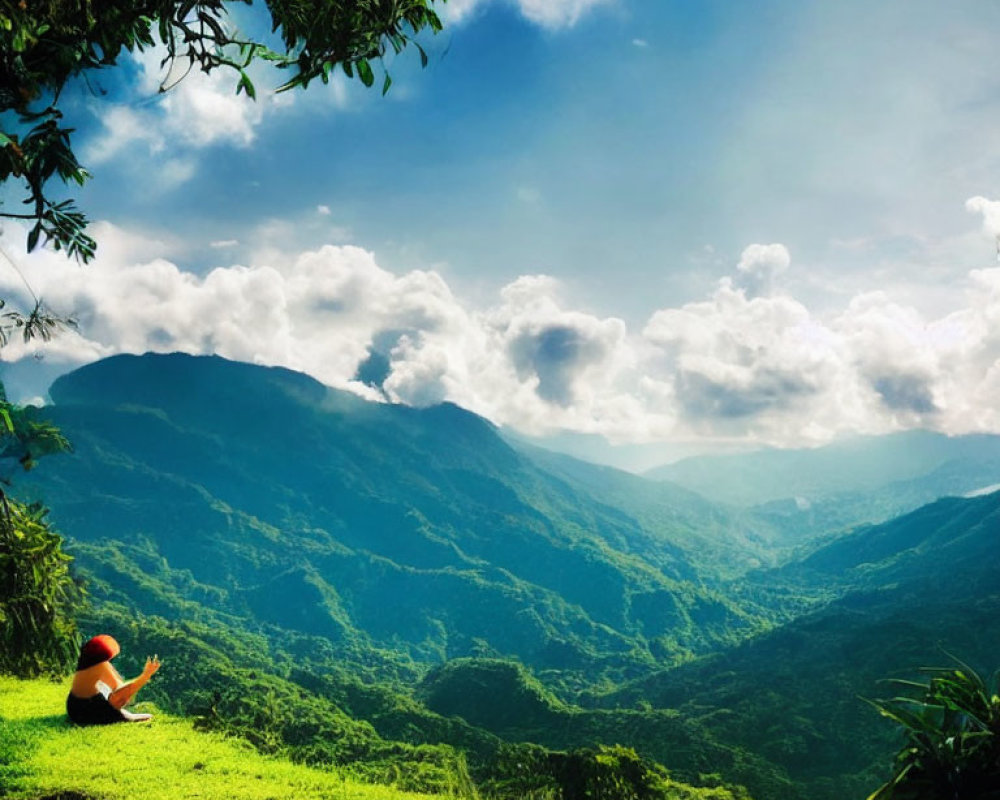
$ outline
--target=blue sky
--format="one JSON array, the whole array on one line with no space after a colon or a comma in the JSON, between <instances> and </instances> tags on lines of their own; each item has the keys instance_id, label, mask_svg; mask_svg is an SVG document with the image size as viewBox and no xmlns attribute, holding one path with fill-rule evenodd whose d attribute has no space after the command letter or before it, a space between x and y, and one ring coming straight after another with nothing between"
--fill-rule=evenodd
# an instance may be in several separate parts
<instances>
[{"instance_id":1,"label":"blue sky","mask_svg":"<svg viewBox=\"0 0 1000 800\"><path fill-rule=\"evenodd\" d=\"M19 259L49 301L81 315L81 332L47 347L41 364L31 349L7 350L7 381L28 396L42 393L51 375L111 352L176 348L289 366L374 398L421 404L449 398L521 432L651 448L659 455L721 446L814 444L844 435L926 427L953 433L999 429L998 277L992 237L1000 230L1000 62L1000 8L988 2L759 2L636 0L466 0L446 6L447 30L427 43L432 63L422 70L412 52L389 65L395 82L387 98L346 81L249 103L233 96L231 79L191 76L162 96L155 55L101 75L99 97L82 85L66 95L81 154L96 176L79 198L95 221L103 253L83 277L49 253ZM373 348L389 359L391 372L380 389L352 381Z\"/></svg>"}]
</instances>

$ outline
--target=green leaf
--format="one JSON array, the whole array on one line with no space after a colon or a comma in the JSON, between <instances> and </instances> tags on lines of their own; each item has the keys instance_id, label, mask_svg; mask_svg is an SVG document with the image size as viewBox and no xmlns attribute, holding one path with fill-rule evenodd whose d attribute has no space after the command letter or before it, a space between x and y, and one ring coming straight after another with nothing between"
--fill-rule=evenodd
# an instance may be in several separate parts
<instances>
[{"instance_id":1,"label":"green leaf","mask_svg":"<svg viewBox=\"0 0 1000 800\"><path fill-rule=\"evenodd\" d=\"M357 63L358 74L363 83L367 87L372 87L374 80L374 74L372 68L367 60L359 60Z\"/></svg>"},{"instance_id":2,"label":"green leaf","mask_svg":"<svg viewBox=\"0 0 1000 800\"><path fill-rule=\"evenodd\" d=\"M245 71L240 70L240 79L237 86L237 96L242 91L246 93L252 100L256 100L256 91L253 83Z\"/></svg>"},{"instance_id":3,"label":"green leaf","mask_svg":"<svg viewBox=\"0 0 1000 800\"><path fill-rule=\"evenodd\" d=\"M385 75L382 90L382 95L385 96L389 90L392 83L392 78L388 72L386 72Z\"/></svg>"}]
</instances>

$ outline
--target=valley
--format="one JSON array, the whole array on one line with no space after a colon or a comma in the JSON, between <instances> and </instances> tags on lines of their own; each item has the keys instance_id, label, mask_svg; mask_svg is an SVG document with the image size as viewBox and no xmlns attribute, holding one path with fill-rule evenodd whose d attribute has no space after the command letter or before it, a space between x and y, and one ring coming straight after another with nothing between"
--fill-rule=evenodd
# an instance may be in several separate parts
<instances>
[{"instance_id":1,"label":"valley","mask_svg":"<svg viewBox=\"0 0 1000 800\"><path fill-rule=\"evenodd\" d=\"M458 775L484 797L518 797L533 792L573 793L567 777L602 759L636 759L644 785L675 780L674 795L778 800L863 798L884 780L897 745L895 730L860 699L885 696L884 680L959 656L987 672L996 668L1000 589L994 554L1000 530L1000 493L963 497L1000 481L1000 438L909 434L816 451L705 459L641 477L506 440L490 423L451 404L422 409L365 402L291 371L174 354L112 357L58 379L46 414L73 443L74 453L49 457L14 481L15 496L45 503L89 589L90 604L80 617L83 633L109 632L121 642L127 659L158 651L167 665L146 691L159 706L308 764L332 764L354 776L417 792L454 792Z\"/></svg>"}]
</instances>

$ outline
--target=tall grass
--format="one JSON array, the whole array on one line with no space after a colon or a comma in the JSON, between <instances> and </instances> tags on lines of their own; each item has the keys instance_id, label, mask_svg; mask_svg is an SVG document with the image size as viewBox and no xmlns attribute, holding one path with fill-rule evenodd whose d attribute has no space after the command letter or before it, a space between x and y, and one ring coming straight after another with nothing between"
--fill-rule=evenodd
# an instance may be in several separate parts
<instances>
[{"instance_id":1,"label":"tall grass","mask_svg":"<svg viewBox=\"0 0 1000 800\"><path fill-rule=\"evenodd\" d=\"M0 795L26 799L65 795L106 800L175 800L198 797L202 800L287 800L306 798L348 800L406 800L425 796L399 792L391 787L360 783L336 772L322 770L263 756L245 742L195 730L189 721L158 713L151 723L81 728L68 724L63 710L67 684L0 677Z\"/></svg>"}]
</instances>

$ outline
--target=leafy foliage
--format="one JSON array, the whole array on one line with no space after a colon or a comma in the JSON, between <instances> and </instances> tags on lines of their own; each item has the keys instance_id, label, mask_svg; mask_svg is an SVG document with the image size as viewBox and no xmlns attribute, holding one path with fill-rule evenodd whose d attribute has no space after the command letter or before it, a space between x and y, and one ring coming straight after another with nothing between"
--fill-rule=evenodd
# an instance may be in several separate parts
<instances>
[{"instance_id":1,"label":"leafy foliage","mask_svg":"<svg viewBox=\"0 0 1000 800\"><path fill-rule=\"evenodd\" d=\"M45 518L48 512L39 504L26 505L12 500L0 488L0 671L29 676L47 672L60 672L75 661L76 631L74 619L83 597L82 591L69 572L70 557L63 552L62 539ZM25 470L32 469L38 456L69 450L69 444L60 431L48 422L39 418L37 409L14 406L0 399L0 462L17 463Z\"/></svg>"},{"instance_id":2,"label":"leafy foliage","mask_svg":"<svg viewBox=\"0 0 1000 800\"><path fill-rule=\"evenodd\" d=\"M899 724L907 740L896 758L893 777L870 796L869 800L993 800L1000 797L1000 699L996 672L988 681L967 665L958 662L956 666L941 668L923 668L923 672L931 677L926 683L899 681L894 682L919 691L917 697L897 697L872 703L880 713Z\"/></svg>"},{"instance_id":3,"label":"leafy foliage","mask_svg":"<svg viewBox=\"0 0 1000 800\"><path fill-rule=\"evenodd\" d=\"M72 329L76 327L74 318L57 316L48 310L41 300L36 299L31 311L26 314L16 309L9 309L0 313L0 347L5 347L10 341L13 334L20 333L22 340L26 343L34 338L39 338L46 342L62 329ZM7 302L0 298L0 310L6 308Z\"/></svg>"},{"instance_id":4,"label":"leafy foliage","mask_svg":"<svg viewBox=\"0 0 1000 800\"><path fill-rule=\"evenodd\" d=\"M47 523L45 510L37 505L27 506L8 500L0 492L0 671L25 676L63 672L75 662L77 644L74 618L83 595L69 572L70 557L62 552L62 539Z\"/></svg>"},{"instance_id":5,"label":"leafy foliage","mask_svg":"<svg viewBox=\"0 0 1000 800\"><path fill-rule=\"evenodd\" d=\"M423 30L439 31L442 25L429 0L265 0L274 31L279 32L284 49L276 52L265 42L246 39L232 26L228 9L235 0L137 0L127 3L68 3L55 0L28 3L5 0L0 5L0 114L7 114L0 137L0 184L13 179L25 185L27 213L0 213L32 222L27 241L28 251L44 240L82 262L92 259L97 243L85 233L87 219L71 199L56 200L47 186L54 177L69 185L82 186L91 175L77 160L71 141L72 128L65 125L58 101L64 86L72 78L115 65L121 54L151 47L159 40L167 49L165 61L207 72L223 67L236 73L235 91L255 98L256 90L247 70L258 59L292 73L280 89L305 87L318 76L325 84L335 66L371 87L375 79L372 62L380 62L390 50L397 54L413 42L425 64L428 57L413 38ZM383 94L392 82L384 69Z\"/></svg>"},{"instance_id":6,"label":"leafy foliage","mask_svg":"<svg viewBox=\"0 0 1000 800\"><path fill-rule=\"evenodd\" d=\"M609 709L634 707L646 701L659 708L674 708L685 718L700 723L715 740L761 757L785 772L797 796L817 800L864 797L885 780L886 765L899 746L898 738L857 697L877 697L884 676L913 677L914 664L933 662L943 650L962 653L975 664L995 661L995 643L1000 635L1000 579L995 566L995 541L1000 519L1000 494L968 499L947 498L900 519L848 533L792 567L749 576L743 583L752 591L764 590L806 600L796 619L737 647L658 673L594 698L594 703Z\"/></svg>"},{"instance_id":7,"label":"leafy foliage","mask_svg":"<svg viewBox=\"0 0 1000 800\"><path fill-rule=\"evenodd\" d=\"M660 766L643 759L632 749L619 746L600 746L596 748L584 748L567 753L552 753L547 758L548 770L559 786L562 800L656 800L660 798L719 800L738 800L749 796L738 789L736 795L728 788L695 789L680 786L671 780L668 772Z\"/></svg>"}]
</instances>

